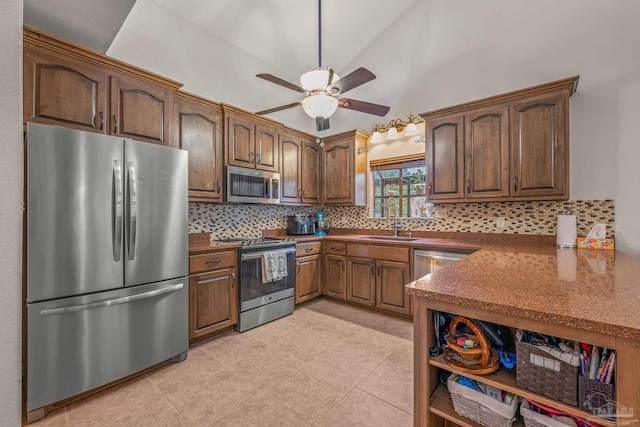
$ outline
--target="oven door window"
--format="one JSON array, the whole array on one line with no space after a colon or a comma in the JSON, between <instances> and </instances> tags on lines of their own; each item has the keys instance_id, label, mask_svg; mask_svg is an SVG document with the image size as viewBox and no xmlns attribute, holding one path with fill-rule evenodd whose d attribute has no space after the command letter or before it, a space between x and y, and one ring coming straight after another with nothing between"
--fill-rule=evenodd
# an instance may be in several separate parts
<instances>
[{"instance_id":1,"label":"oven door window","mask_svg":"<svg viewBox=\"0 0 640 427\"><path fill-rule=\"evenodd\" d=\"M294 288L295 280L295 249L287 254L287 276L275 281L264 283L262 281L262 257L261 253L251 253L243 254L241 258L240 279L240 298L241 304L260 299L279 292Z\"/></svg>"}]
</instances>

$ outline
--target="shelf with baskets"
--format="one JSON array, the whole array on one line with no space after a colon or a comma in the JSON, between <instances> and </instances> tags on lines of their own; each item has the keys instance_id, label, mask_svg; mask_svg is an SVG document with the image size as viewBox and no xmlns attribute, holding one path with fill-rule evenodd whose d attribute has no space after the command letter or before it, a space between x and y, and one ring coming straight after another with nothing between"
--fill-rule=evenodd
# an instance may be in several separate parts
<instances>
[{"instance_id":1,"label":"shelf with baskets","mask_svg":"<svg viewBox=\"0 0 640 427\"><path fill-rule=\"evenodd\" d=\"M593 418L592 413L545 396L541 393L530 391L516 385L516 373L502 368L495 372L487 375L479 375L471 374L448 364L442 356L431 356L428 350L436 344L434 328L433 312L438 311L450 313L505 326L509 328L535 331L544 334L616 350L618 357L616 367L614 401L622 407L631 409L640 407L640 390L637 386L640 372L640 358L635 357L640 351L640 341L578 328L569 325L531 319L512 314L498 313L491 310L468 307L424 297L417 297L414 302L414 338L416 336L414 362L414 423L415 427L426 426L441 426L444 420L457 425L477 425L454 412L448 390L445 386L441 386L438 379L440 370L456 373L544 405L548 407L582 419ZM604 418L597 418L596 423L605 426L613 426L617 424ZM448 412L442 402L443 396L448 400L447 405L451 408Z\"/></svg>"},{"instance_id":2,"label":"shelf with baskets","mask_svg":"<svg viewBox=\"0 0 640 427\"><path fill-rule=\"evenodd\" d=\"M442 355L435 357L430 357L428 361L429 365L451 372L459 374L472 379L517 395L525 399L531 400L556 409L565 413L585 419L592 417L593 414L579 409L579 408L561 403L516 386L516 374L515 370L508 371L504 369L500 369L493 373L486 375L475 375L464 372L446 363L443 356ZM439 386L431 397L431 411L439 415L439 409L433 410L435 404L438 403L442 407L443 393L449 394L445 386ZM597 424L613 427L618 424L604 419L599 419ZM462 418L465 422L469 422L467 418ZM451 399L448 397L449 405L451 405ZM452 405L450 410L454 411ZM475 423L470 425L479 425ZM438 392L437 396L433 397Z\"/></svg>"}]
</instances>

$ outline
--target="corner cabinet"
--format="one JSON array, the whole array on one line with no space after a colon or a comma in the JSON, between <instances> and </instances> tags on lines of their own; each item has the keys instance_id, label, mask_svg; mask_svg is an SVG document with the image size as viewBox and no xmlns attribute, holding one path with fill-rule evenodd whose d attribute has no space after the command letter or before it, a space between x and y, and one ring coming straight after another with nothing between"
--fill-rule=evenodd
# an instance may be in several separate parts
<instances>
[{"instance_id":1,"label":"corner cabinet","mask_svg":"<svg viewBox=\"0 0 640 427\"><path fill-rule=\"evenodd\" d=\"M320 201L319 187L320 175L320 146L313 141L300 134L289 132L280 132L279 138L281 193L280 202L286 204L318 205Z\"/></svg>"},{"instance_id":2,"label":"corner cabinet","mask_svg":"<svg viewBox=\"0 0 640 427\"><path fill-rule=\"evenodd\" d=\"M426 134L427 191L429 200L435 202L545 200L566 200L569 196L569 96L573 94L577 85L578 77L566 79L424 114Z\"/></svg>"},{"instance_id":3,"label":"corner cabinet","mask_svg":"<svg viewBox=\"0 0 640 427\"><path fill-rule=\"evenodd\" d=\"M321 172L322 180L321 203L325 205L360 206L366 206L367 192L367 159L366 148L367 134L356 130L335 135L324 139L325 145L321 157Z\"/></svg>"},{"instance_id":4,"label":"corner cabinet","mask_svg":"<svg viewBox=\"0 0 640 427\"><path fill-rule=\"evenodd\" d=\"M213 251L203 255L190 255L189 304L189 334L190 342L195 342L201 339L212 335L216 332L229 328L238 322L238 290L236 284L236 250L224 250L222 251Z\"/></svg>"},{"instance_id":5,"label":"corner cabinet","mask_svg":"<svg viewBox=\"0 0 640 427\"><path fill-rule=\"evenodd\" d=\"M173 92L179 88L181 84L134 67L93 51L26 27L24 27L23 74L24 120L119 136L164 145L170 145L170 117Z\"/></svg>"},{"instance_id":6,"label":"corner cabinet","mask_svg":"<svg viewBox=\"0 0 640 427\"><path fill-rule=\"evenodd\" d=\"M223 192L223 164L222 141L222 112L219 105L202 98L182 92L176 92L173 105L172 120L173 124L172 146L188 151L189 159L188 185L189 191L189 201L196 202L222 202Z\"/></svg>"},{"instance_id":7,"label":"corner cabinet","mask_svg":"<svg viewBox=\"0 0 640 427\"><path fill-rule=\"evenodd\" d=\"M223 109L225 121L225 165L229 165L274 172L279 172L279 151L278 134L280 130L280 124L261 118L250 113L223 104Z\"/></svg>"}]
</instances>

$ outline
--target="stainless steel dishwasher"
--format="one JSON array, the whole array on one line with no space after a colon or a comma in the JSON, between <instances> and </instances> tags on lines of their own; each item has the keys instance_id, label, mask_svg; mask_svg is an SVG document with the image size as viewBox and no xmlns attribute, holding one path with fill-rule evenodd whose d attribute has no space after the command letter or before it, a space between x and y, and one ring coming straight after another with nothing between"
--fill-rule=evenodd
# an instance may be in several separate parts
<instances>
[{"instance_id":1,"label":"stainless steel dishwasher","mask_svg":"<svg viewBox=\"0 0 640 427\"><path fill-rule=\"evenodd\" d=\"M474 251L469 251L457 250L453 251L443 250L414 250L414 271L413 280L416 280L441 268L457 261L472 253Z\"/></svg>"}]
</instances>

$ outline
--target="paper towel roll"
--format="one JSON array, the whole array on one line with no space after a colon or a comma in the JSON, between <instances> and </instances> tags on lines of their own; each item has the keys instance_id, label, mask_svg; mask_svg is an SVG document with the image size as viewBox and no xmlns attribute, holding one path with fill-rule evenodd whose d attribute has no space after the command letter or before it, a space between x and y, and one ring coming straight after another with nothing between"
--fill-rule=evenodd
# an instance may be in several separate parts
<instances>
[{"instance_id":1,"label":"paper towel roll","mask_svg":"<svg viewBox=\"0 0 640 427\"><path fill-rule=\"evenodd\" d=\"M576 229L576 215L557 215L557 248L572 248L576 247L577 232Z\"/></svg>"}]
</instances>

